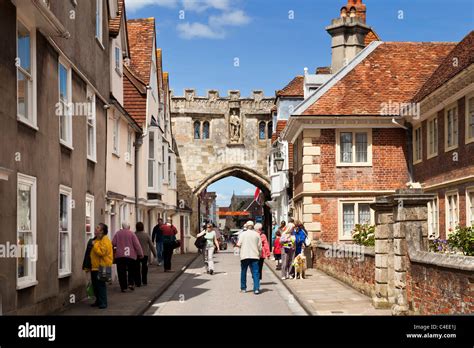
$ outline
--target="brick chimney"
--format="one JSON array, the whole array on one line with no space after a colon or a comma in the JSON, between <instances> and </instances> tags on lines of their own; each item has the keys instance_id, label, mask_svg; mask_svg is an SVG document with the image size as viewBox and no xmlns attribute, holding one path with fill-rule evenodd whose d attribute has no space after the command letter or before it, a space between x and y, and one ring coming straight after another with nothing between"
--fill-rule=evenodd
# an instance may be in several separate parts
<instances>
[{"instance_id":1,"label":"brick chimney","mask_svg":"<svg viewBox=\"0 0 474 348\"><path fill-rule=\"evenodd\" d=\"M365 39L371 28L366 25L366 7L361 0L348 0L348 2L340 11L340 18L333 19L331 25L326 28L327 32L332 36L332 60L331 67L332 73L335 73L350 62L365 46Z\"/></svg>"}]
</instances>

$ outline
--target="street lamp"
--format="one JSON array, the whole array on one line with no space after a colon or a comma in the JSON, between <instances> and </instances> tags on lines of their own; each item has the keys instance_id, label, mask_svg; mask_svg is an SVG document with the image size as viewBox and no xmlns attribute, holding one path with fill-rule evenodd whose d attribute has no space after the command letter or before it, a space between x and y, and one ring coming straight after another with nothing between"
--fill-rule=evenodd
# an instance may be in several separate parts
<instances>
[{"instance_id":1,"label":"street lamp","mask_svg":"<svg viewBox=\"0 0 474 348\"><path fill-rule=\"evenodd\" d=\"M275 153L274 164L278 172L282 171L284 162L284 159L281 152L279 151Z\"/></svg>"}]
</instances>

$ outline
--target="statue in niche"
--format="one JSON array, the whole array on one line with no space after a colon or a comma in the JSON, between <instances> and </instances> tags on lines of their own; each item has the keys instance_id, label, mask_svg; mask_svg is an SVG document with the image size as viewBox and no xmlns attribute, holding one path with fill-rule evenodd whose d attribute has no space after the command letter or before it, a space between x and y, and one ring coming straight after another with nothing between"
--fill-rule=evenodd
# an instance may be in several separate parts
<instances>
[{"instance_id":1,"label":"statue in niche","mask_svg":"<svg viewBox=\"0 0 474 348\"><path fill-rule=\"evenodd\" d=\"M232 110L229 121L230 125L230 142L235 143L239 142L241 135L241 122L239 114L238 116L236 110Z\"/></svg>"}]
</instances>

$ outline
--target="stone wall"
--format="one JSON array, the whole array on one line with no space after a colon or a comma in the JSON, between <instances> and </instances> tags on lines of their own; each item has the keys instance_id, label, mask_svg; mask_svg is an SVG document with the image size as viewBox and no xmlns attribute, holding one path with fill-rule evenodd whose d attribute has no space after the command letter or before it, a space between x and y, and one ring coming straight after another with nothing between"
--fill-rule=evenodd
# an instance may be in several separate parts
<instances>
[{"instance_id":1,"label":"stone wall","mask_svg":"<svg viewBox=\"0 0 474 348\"><path fill-rule=\"evenodd\" d=\"M313 248L313 266L318 269L348 284L359 291L371 297L374 295L375 271L375 257L374 248L365 248L354 245L334 244L325 244L321 243Z\"/></svg>"}]
</instances>

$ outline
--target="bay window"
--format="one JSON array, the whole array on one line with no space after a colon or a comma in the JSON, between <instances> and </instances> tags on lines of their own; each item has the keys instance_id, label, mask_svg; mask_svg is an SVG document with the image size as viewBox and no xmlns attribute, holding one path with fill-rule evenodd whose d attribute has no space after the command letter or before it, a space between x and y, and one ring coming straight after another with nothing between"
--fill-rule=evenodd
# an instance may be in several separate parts
<instances>
[{"instance_id":1,"label":"bay window","mask_svg":"<svg viewBox=\"0 0 474 348\"><path fill-rule=\"evenodd\" d=\"M18 173L17 178L17 244L22 253L17 256L17 289L23 288L37 284L36 277L36 261L37 257L36 236L36 223L37 219L36 202L36 178Z\"/></svg>"},{"instance_id":2,"label":"bay window","mask_svg":"<svg viewBox=\"0 0 474 348\"><path fill-rule=\"evenodd\" d=\"M60 185L59 204L59 246L58 269L59 277L69 276L71 273L71 245L72 223L72 192L71 188Z\"/></svg>"},{"instance_id":3,"label":"bay window","mask_svg":"<svg viewBox=\"0 0 474 348\"><path fill-rule=\"evenodd\" d=\"M35 128L37 127L36 112L36 73L35 40L35 30L30 30L19 20L17 20L17 56L15 64L17 72L17 116L19 120Z\"/></svg>"}]
</instances>

